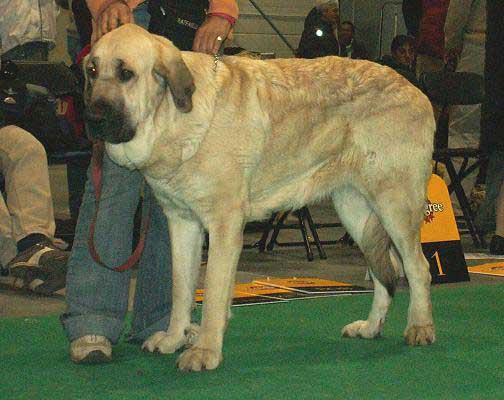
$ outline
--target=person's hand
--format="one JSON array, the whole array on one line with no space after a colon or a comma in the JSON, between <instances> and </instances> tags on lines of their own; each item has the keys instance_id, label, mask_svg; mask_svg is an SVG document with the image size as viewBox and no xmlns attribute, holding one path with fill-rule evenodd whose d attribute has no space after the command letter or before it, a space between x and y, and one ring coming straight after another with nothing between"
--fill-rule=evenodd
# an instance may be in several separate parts
<instances>
[{"instance_id":1,"label":"person's hand","mask_svg":"<svg viewBox=\"0 0 504 400\"><path fill-rule=\"evenodd\" d=\"M196 32L192 50L196 52L200 52L210 54L217 54L222 44L229 34L232 27L229 21L219 16L209 16Z\"/></svg>"},{"instance_id":2,"label":"person's hand","mask_svg":"<svg viewBox=\"0 0 504 400\"><path fill-rule=\"evenodd\" d=\"M124 24L134 22L132 10L125 1L118 0L111 3L104 9L98 17L96 24L96 34L93 38L95 42L102 36L111 31Z\"/></svg>"}]
</instances>

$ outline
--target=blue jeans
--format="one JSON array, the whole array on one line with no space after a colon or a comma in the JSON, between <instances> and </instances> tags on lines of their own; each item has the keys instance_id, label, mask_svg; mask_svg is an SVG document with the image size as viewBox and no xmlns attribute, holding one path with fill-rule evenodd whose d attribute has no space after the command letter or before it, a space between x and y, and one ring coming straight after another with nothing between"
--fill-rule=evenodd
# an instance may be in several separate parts
<instances>
[{"instance_id":1,"label":"blue jeans","mask_svg":"<svg viewBox=\"0 0 504 400\"><path fill-rule=\"evenodd\" d=\"M106 336L113 343L117 342L123 330L125 317L128 310L128 302L131 271L123 272L114 272L95 263L89 252L87 241L89 227L95 211L95 193L88 171L88 177L80 209L71 256L68 263L67 284L67 312L61 316L61 321L70 341L89 334ZM151 203L150 224L143 253L138 266L132 323L128 339L141 341L158 331L167 330L171 309L171 290L172 286L170 245L166 217L146 184L144 190L144 203ZM104 159L102 193L95 229L94 242L102 261L109 266L119 266L132 252L133 218L139 201L143 178L138 171L131 171L115 164L105 155ZM146 1L135 9L134 16L136 23L146 28L149 21Z\"/></svg>"},{"instance_id":2,"label":"blue jeans","mask_svg":"<svg viewBox=\"0 0 504 400\"><path fill-rule=\"evenodd\" d=\"M89 227L95 211L95 200L94 189L88 173L88 177L75 233L74 243L68 265L67 282L67 312L60 317L69 341L90 334L103 335L116 344L123 330L125 317L128 310L128 299L131 271L115 272L95 263L90 254L87 242ZM144 187L144 203L150 203L150 226L147 234L145 247L138 266L132 324L129 338L133 340L144 340L155 332L167 329L171 307L171 253L166 218L147 185ZM105 155L104 159L102 193L95 229L94 243L103 262L112 267L118 266L128 258L132 251L133 218L139 201L143 178L138 171L131 171L115 164Z\"/></svg>"}]
</instances>

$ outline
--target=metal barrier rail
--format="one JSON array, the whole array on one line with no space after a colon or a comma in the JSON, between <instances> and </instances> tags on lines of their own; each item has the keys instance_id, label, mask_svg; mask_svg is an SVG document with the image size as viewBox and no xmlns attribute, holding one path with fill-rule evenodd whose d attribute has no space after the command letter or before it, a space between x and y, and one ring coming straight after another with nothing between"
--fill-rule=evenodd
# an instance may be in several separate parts
<instances>
[{"instance_id":1,"label":"metal barrier rail","mask_svg":"<svg viewBox=\"0 0 504 400\"><path fill-rule=\"evenodd\" d=\"M252 5L268 23L280 38L292 52L294 56L296 55L296 51L281 32L279 30L272 21L262 10L257 4L254 0L249 0L249 1Z\"/></svg>"}]
</instances>

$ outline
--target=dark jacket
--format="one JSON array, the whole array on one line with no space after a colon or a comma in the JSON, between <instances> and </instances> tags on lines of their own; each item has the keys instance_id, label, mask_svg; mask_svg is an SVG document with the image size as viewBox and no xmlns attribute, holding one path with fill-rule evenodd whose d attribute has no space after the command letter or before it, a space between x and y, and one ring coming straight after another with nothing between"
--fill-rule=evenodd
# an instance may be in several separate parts
<instances>
[{"instance_id":1,"label":"dark jacket","mask_svg":"<svg viewBox=\"0 0 504 400\"><path fill-rule=\"evenodd\" d=\"M197 30L205 20L206 16L206 11L209 5L208 0L149 0L148 9L151 16L149 27L150 32L169 38L180 50L191 50L196 32Z\"/></svg>"},{"instance_id":2,"label":"dark jacket","mask_svg":"<svg viewBox=\"0 0 504 400\"><path fill-rule=\"evenodd\" d=\"M385 55L379 62L381 64L390 67L403 76L414 85L421 88L416 76L415 72L401 64L397 63L393 57L389 55Z\"/></svg>"},{"instance_id":3,"label":"dark jacket","mask_svg":"<svg viewBox=\"0 0 504 400\"><path fill-rule=\"evenodd\" d=\"M403 16L404 20L407 30L408 35L416 38L418 34L421 16L422 16L422 0L403 0L402 7Z\"/></svg>"},{"instance_id":4,"label":"dark jacket","mask_svg":"<svg viewBox=\"0 0 504 400\"><path fill-rule=\"evenodd\" d=\"M339 55L339 45L330 23L323 21L319 12L315 6L305 19L304 28L298 47L297 56L301 58L314 58L332 55Z\"/></svg>"},{"instance_id":5,"label":"dark jacket","mask_svg":"<svg viewBox=\"0 0 504 400\"><path fill-rule=\"evenodd\" d=\"M504 152L504 54L502 47L504 40L504 2L501 0L487 0L487 19L486 42L485 71L485 99L482 109L481 138L481 148L489 152L494 149L498 149Z\"/></svg>"},{"instance_id":6,"label":"dark jacket","mask_svg":"<svg viewBox=\"0 0 504 400\"><path fill-rule=\"evenodd\" d=\"M365 47L361 42L357 41L354 39L352 42L352 47L351 58L354 59L368 59L368 55L367 51ZM346 46L341 46L341 50L340 55L343 57L347 57L347 50Z\"/></svg>"}]
</instances>

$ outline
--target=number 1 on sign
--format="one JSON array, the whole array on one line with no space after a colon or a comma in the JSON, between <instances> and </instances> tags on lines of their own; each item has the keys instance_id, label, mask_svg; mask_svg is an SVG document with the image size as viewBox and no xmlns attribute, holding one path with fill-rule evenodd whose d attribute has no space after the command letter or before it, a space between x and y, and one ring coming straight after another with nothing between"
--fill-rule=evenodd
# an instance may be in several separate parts
<instances>
[{"instance_id":1,"label":"number 1 on sign","mask_svg":"<svg viewBox=\"0 0 504 400\"><path fill-rule=\"evenodd\" d=\"M436 251L433 255L432 258L434 258L435 256L436 262L436 263L438 270L438 276L441 276L446 275L443 270L439 255L440 254Z\"/></svg>"}]
</instances>

